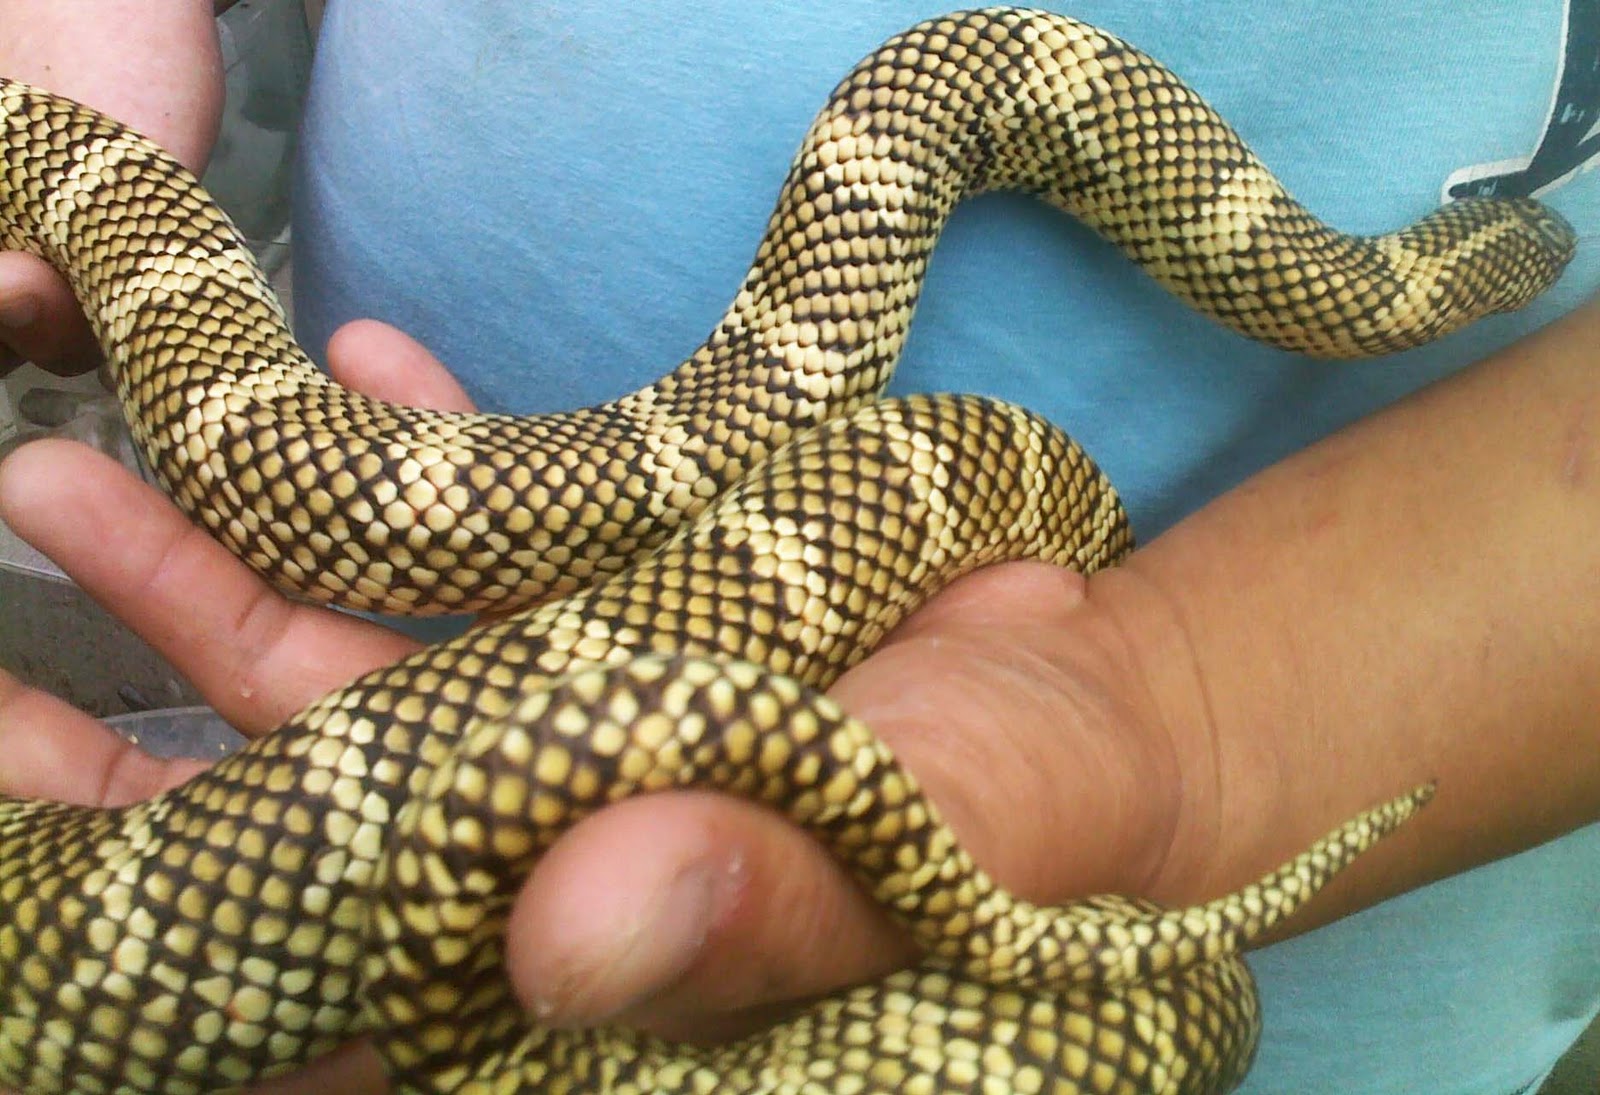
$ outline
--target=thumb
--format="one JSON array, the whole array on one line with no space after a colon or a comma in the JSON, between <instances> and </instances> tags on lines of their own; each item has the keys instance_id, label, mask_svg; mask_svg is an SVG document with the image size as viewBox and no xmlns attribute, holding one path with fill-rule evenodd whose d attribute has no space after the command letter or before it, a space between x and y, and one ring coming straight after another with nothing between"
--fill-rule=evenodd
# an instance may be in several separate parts
<instances>
[{"instance_id":1,"label":"thumb","mask_svg":"<svg viewBox=\"0 0 1600 1095\"><path fill-rule=\"evenodd\" d=\"M567 1027L617 1022L644 1027L669 1038L718 1039L745 1033L771 1007L891 971L915 956L909 941L812 838L771 810L715 793L690 791L625 800L580 823L543 857L516 902L508 932L508 964L517 992L542 1023Z\"/></svg>"},{"instance_id":2,"label":"thumb","mask_svg":"<svg viewBox=\"0 0 1600 1095\"><path fill-rule=\"evenodd\" d=\"M49 371L66 377L97 369L103 357L80 307L67 283L43 260L23 252L0 252L0 377L27 360Z\"/></svg>"}]
</instances>

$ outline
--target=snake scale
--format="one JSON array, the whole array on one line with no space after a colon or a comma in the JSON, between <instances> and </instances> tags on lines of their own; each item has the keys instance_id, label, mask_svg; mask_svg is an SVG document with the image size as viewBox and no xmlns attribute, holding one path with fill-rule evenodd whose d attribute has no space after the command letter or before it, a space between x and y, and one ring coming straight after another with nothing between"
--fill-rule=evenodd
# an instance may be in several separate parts
<instances>
[{"instance_id":1,"label":"snake scale","mask_svg":"<svg viewBox=\"0 0 1600 1095\"><path fill-rule=\"evenodd\" d=\"M1026 556L1089 571L1120 559L1132 542L1116 492L1075 443L1033 413L977 396L882 398L943 219L963 196L998 187L1030 191L1092 225L1176 295L1247 336L1322 356L1357 356L1404 349L1530 299L1557 278L1575 244L1564 221L1531 200L1459 200L1392 234L1361 239L1329 228L1292 200L1222 119L1163 66L1107 33L1054 13L999 8L932 19L883 45L844 79L803 141L745 283L705 343L657 384L599 407L541 417L443 414L380 404L336 386L308 362L241 239L191 176L156 147L91 111L20 83L0 80L0 243L42 255L68 276L106 352L134 433L172 498L279 586L350 607L416 612L533 606L361 678L189 783L147 803L112 811L19 800L0 801L0 1082L32 1092L202 1092L289 1070L359 1033L371 1039L404 1092L1216 1092L1247 1070L1261 1020L1241 949L1427 800L1425 787L1360 816L1256 884L1200 907L1172 910L1114 895L1046 908L1012 897L984 875L876 738L818 694L934 590L983 563ZM919 967L813 1004L773 1030L716 1050L670 1045L622 1028L565 1033L532 1027L509 998L500 940L511 896L541 852L580 817L629 794L695 784L769 802L824 841L926 949Z\"/></svg>"}]
</instances>

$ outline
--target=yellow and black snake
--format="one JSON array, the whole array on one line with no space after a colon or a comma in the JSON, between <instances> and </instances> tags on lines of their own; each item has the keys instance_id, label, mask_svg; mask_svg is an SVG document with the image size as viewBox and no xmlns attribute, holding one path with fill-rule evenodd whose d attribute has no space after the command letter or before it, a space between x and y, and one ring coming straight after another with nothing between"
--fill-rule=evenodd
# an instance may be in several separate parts
<instances>
[{"instance_id":1,"label":"yellow and black snake","mask_svg":"<svg viewBox=\"0 0 1600 1095\"><path fill-rule=\"evenodd\" d=\"M359 1033L372 1039L403 1091L928 1092L1214 1091L1229 1088L1247 1069L1260 1022L1241 948L1427 799L1423 788L1355 820L1259 883L1207 905L1171 911L1119 896L1037 908L992 885L873 735L817 694L932 591L977 565L1026 556L1089 571L1125 555L1132 542L1116 493L1075 444L1034 414L991 400L947 395L881 401L943 219L964 195L1001 186L1033 192L1094 226L1174 293L1244 334L1317 355L1350 356L1404 349L1534 297L1559 275L1575 243L1563 221L1533 201L1458 201L1391 235L1360 239L1331 230L1294 202L1223 121L1165 68L1107 33L1052 13L997 8L931 20L884 45L845 78L804 140L745 283L705 343L658 383L603 406L539 418L444 414L384 405L335 386L296 347L248 250L190 175L154 146L88 109L0 79L0 245L41 253L69 277L106 351L134 432L170 495L250 564L281 586L352 607L418 612L543 603L363 677L178 790L122 811L0 800L0 1082L32 1092L203 1092L286 1070ZM824 840L926 948L918 968L826 1000L767 1033L715 1051L669 1045L624 1029L559 1032L530 1027L508 996L500 940L510 898L540 852L584 814L628 795L693 783L768 801Z\"/></svg>"}]
</instances>

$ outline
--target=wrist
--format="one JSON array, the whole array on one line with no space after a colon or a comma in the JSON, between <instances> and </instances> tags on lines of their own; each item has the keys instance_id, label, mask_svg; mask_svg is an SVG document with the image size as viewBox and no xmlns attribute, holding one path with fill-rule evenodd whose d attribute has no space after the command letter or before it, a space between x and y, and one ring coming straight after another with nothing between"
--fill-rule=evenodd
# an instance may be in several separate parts
<instances>
[{"instance_id":1,"label":"wrist","mask_svg":"<svg viewBox=\"0 0 1600 1095\"><path fill-rule=\"evenodd\" d=\"M1594 359L1600 304L1591 303L1538 334L1263 471L1141 549L1121 568L1095 578L1093 599L1128 637L1130 670L1151 693L1151 716L1168 735L1180 771L1169 855L1144 892L1163 903L1186 903L1230 891L1285 860L1350 816L1431 778L1440 794L1426 814L1372 851L1288 926L1297 932L1437 878L1518 851L1594 819L1600 776L1593 749L1600 644L1592 531L1600 509L1594 466Z\"/></svg>"},{"instance_id":2,"label":"wrist","mask_svg":"<svg viewBox=\"0 0 1600 1095\"><path fill-rule=\"evenodd\" d=\"M1227 819L1238 807L1228 802L1228 791L1233 785L1273 786L1277 760L1269 751L1239 748L1245 743L1222 736L1218 702L1231 695L1230 683L1214 679L1219 663L1202 658L1189 622L1186 591L1165 585L1163 574L1147 566L1140 550L1122 566L1094 575L1083 633L1107 653L1122 679L1118 688L1134 712L1130 722L1143 733L1146 753L1164 758L1140 792L1146 802L1139 826L1143 851L1125 879L1126 892L1174 906L1206 900L1236 885L1227 858Z\"/></svg>"}]
</instances>

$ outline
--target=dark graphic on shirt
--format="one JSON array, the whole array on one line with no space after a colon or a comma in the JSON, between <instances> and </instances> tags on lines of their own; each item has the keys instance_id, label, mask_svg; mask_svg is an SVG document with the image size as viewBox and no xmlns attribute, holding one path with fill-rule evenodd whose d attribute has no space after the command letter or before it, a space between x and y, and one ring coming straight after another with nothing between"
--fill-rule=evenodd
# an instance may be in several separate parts
<instances>
[{"instance_id":1,"label":"dark graphic on shirt","mask_svg":"<svg viewBox=\"0 0 1600 1095\"><path fill-rule=\"evenodd\" d=\"M1562 56L1550 112L1532 154L1526 157L1472 166L1453 173L1445 183L1445 197L1451 199L1472 196L1536 196L1565 182L1600 161L1600 0L1568 0L1562 46Z\"/></svg>"}]
</instances>

